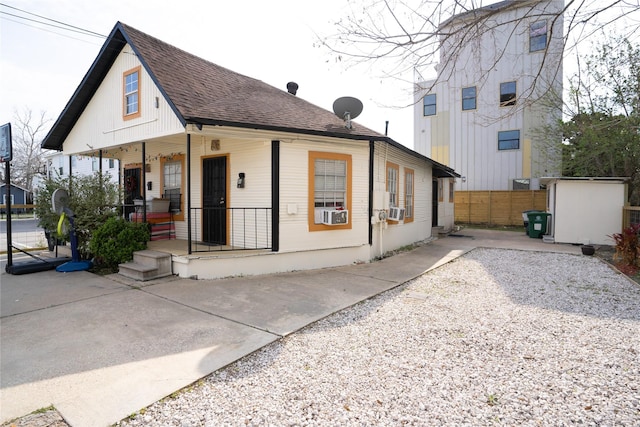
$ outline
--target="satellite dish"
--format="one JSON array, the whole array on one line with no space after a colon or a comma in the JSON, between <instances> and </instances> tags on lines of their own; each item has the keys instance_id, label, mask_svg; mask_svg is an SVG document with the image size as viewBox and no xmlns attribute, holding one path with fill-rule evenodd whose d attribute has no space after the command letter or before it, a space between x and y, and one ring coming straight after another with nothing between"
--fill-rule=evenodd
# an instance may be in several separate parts
<instances>
[{"instance_id":1,"label":"satellite dish","mask_svg":"<svg viewBox=\"0 0 640 427\"><path fill-rule=\"evenodd\" d=\"M68 207L69 194L66 189L59 188L54 191L51 198L52 207L54 211L57 215L62 215Z\"/></svg>"},{"instance_id":2,"label":"satellite dish","mask_svg":"<svg viewBox=\"0 0 640 427\"><path fill-rule=\"evenodd\" d=\"M359 99L352 97L347 96L336 99L333 104L333 110L336 115L341 118L345 121L345 125L347 129L352 129L351 120L357 117L361 114L363 108L363 104Z\"/></svg>"}]
</instances>

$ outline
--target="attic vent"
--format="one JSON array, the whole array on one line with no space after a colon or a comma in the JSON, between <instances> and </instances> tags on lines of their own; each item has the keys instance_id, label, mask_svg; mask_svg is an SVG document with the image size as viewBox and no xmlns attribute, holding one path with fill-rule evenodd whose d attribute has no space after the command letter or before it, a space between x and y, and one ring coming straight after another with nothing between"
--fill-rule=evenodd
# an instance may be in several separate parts
<instances>
[{"instance_id":1,"label":"attic vent","mask_svg":"<svg viewBox=\"0 0 640 427\"><path fill-rule=\"evenodd\" d=\"M297 83L293 82L288 82L287 85L287 89L290 94L295 95L296 95L297 91L299 87Z\"/></svg>"}]
</instances>

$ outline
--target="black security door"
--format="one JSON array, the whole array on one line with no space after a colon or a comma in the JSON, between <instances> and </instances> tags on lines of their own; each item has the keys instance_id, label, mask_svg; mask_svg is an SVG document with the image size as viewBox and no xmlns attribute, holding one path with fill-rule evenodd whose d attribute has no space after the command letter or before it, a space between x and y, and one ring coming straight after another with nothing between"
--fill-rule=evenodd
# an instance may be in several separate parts
<instances>
[{"instance_id":1,"label":"black security door","mask_svg":"<svg viewBox=\"0 0 640 427\"><path fill-rule=\"evenodd\" d=\"M203 159L202 187L203 197L203 242L211 244L222 245L226 245L226 217L226 192L227 184L226 180L227 172L226 174L227 161L226 157L215 157Z\"/></svg>"},{"instance_id":2,"label":"black security door","mask_svg":"<svg viewBox=\"0 0 640 427\"><path fill-rule=\"evenodd\" d=\"M125 213L125 217L129 219L129 214L135 211L134 202L135 199L142 199L142 190L140 187L142 173L141 168L126 168L124 171L124 195Z\"/></svg>"}]
</instances>

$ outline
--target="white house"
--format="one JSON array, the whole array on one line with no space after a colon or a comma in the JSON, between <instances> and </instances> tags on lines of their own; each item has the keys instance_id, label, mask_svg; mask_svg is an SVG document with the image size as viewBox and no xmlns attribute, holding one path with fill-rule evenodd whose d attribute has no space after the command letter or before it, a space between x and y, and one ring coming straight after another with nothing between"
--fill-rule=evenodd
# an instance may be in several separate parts
<instances>
[{"instance_id":1,"label":"white house","mask_svg":"<svg viewBox=\"0 0 640 427\"><path fill-rule=\"evenodd\" d=\"M206 61L126 25L117 23L80 85L43 142L43 148L61 150L65 156L88 156L119 159L125 196L124 218L153 223L159 237L172 239L153 242L155 249L171 253L172 271L182 277L211 278L317 268L370 261L387 251L431 237L433 224L432 189L441 181L459 177L452 169L356 123L347 121L294 95L296 90L284 91Z\"/></svg>"},{"instance_id":2,"label":"white house","mask_svg":"<svg viewBox=\"0 0 640 427\"><path fill-rule=\"evenodd\" d=\"M71 174L75 176L80 175L86 176L101 170L104 173L108 174L114 182L118 182L119 172L119 162L117 158L102 158L89 156L75 155L69 156L59 152L52 152L46 155L46 165L47 177L51 178L68 176Z\"/></svg>"},{"instance_id":3,"label":"white house","mask_svg":"<svg viewBox=\"0 0 640 427\"><path fill-rule=\"evenodd\" d=\"M435 79L416 83L414 115L414 146L417 151L454 169L462 175L457 185L457 190L498 190L539 189L539 178L545 176L560 176L560 152L552 147L561 142L560 135L549 136L543 132L545 126L561 118L562 104L563 0L507 0L454 16L440 25L440 58Z\"/></svg>"}]
</instances>

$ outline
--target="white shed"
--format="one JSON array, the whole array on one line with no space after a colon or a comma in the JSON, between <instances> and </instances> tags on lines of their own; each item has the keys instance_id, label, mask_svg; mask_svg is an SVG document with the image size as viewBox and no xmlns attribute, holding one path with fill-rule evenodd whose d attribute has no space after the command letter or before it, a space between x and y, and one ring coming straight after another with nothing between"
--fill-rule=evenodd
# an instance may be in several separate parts
<instances>
[{"instance_id":1,"label":"white shed","mask_svg":"<svg viewBox=\"0 0 640 427\"><path fill-rule=\"evenodd\" d=\"M547 229L547 234L557 243L614 245L611 235L622 231L622 209L628 199L627 178L615 177L558 177L556 178L542 178L540 182L547 185L547 206L551 216Z\"/></svg>"}]
</instances>

